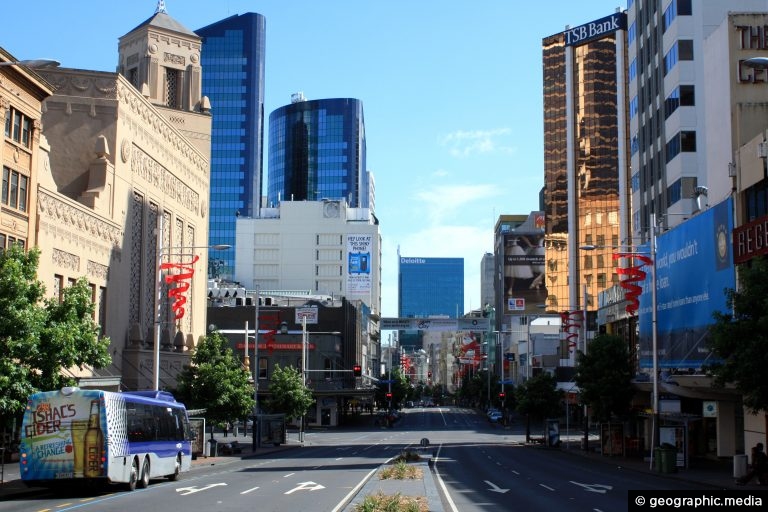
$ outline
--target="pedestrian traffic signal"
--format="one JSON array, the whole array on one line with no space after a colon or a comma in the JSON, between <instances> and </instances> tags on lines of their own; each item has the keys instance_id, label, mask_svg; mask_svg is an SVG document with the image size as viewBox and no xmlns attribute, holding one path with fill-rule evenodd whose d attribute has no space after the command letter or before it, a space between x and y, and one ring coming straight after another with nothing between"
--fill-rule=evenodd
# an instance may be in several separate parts
<instances>
[{"instance_id":1,"label":"pedestrian traffic signal","mask_svg":"<svg viewBox=\"0 0 768 512\"><path fill-rule=\"evenodd\" d=\"M363 374L362 373L361 365L354 365L353 368L353 374L355 377L359 377Z\"/></svg>"}]
</instances>

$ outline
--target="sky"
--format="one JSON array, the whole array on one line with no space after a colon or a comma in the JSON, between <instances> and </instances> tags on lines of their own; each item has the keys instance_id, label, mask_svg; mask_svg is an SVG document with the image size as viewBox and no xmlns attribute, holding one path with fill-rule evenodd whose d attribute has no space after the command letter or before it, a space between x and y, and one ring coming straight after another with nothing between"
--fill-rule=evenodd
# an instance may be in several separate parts
<instances>
[{"instance_id":1,"label":"sky","mask_svg":"<svg viewBox=\"0 0 768 512\"><path fill-rule=\"evenodd\" d=\"M271 111L290 103L291 94L302 91L307 99L350 97L363 101L367 144L367 167L375 176L376 206L382 240L382 317L397 317L397 248L404 257L461 257L465 266L464 312L480 307L480 267L483 254L493 251L493 229L499 215L526 214L539 209L539 196L543 183L542 38L597 19L626 7L626 0L551 0L532 2L509 0L165 0L166 12L191 31L233 15L254 11L266 17L265 124ZM2 9L3 20L26 20L31 23L5 23L0 34L0 45L18 59L51 58L61 62L62 67L104 71L116 70L118 38L150 18L158 6L157 0L135 0L114 2L34 0L27 2L6 2Z\"/></svg>"}]
</instances>

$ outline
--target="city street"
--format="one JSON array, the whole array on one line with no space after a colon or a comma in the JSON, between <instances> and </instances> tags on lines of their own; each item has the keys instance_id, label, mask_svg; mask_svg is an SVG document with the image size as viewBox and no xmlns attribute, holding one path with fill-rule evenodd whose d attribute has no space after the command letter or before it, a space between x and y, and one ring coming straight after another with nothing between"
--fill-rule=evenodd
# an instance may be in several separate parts
<instances>
[{"instance_id":1,"label":"city street","mask_svg":"<svg viewBox=\"0 0 768 512\"><path fill-rule=\"evenodd\" d=\"M146 489L128 493L118 486L105 490L59 491L34 489L11 495L1 494L0 511L40 511L47 510L122 511L130 507L142 510L183 509L230 511L257 508L266 511L341 511L374 470L407 447L418 446L423 438L430 439L425 459L436 453L433 469L445 511L518 510L558 510L579 511L627 509L627 491L631 489L701 489L697 484L629 470L617 469L616 465L576 455L578 433L573 433L574 447L557 449L525 445L524 424L520 423L507 427L491 423L476 410L453 407L429 407L405 409L401 419L390 429L374 425L374 416L363 415L355 429L311 430L306 436L305 446L281 450L255 457L219 457L200 461L176 483L158 479Z\"/></svg>"}]
</instances>

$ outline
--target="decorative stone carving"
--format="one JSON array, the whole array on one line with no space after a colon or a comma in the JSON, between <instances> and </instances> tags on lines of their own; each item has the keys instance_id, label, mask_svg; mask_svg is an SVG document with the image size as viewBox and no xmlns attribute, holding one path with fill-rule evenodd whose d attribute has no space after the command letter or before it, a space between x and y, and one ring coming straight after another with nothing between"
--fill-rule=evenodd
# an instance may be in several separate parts
<instances>
[{"instance_id":1,"label":"decorative stone carving","mask_svg":"<svg viewBox=\"0 0 768 512\"><path fill-rule=\"evenodd\" d=\"M55 265L60 268L64 268L78 273L80 269L80 256L57 249L53 249L52 256L52 260Z\"/></svg>"},{"instance_id":2,"label":"decorative stone carving","mask_svg":"<svg viewBox=\"0 0 768 512\"><path fill-rule=\"evenodd\" d=\"M38 215L49 218L56 224L71 228L79 233L78 237L86 244L91 243L93 239L108 243L111 247L119 247L122 242L123 232L118 226L108 223L98 216L92 215L85 210L78 209L40 188L38 195Z\"/></svg>"},{"instance_id":3,"label":"decorative stone carving","mask_svg":"<svg viewBox=\"0 0 768 512\"><path fill-rule=\"evenodd\" d=\"M105 282L108 280L109 267L90 260L87 260L87 273L88 275L101 280Z\"/></svg>"},{"instance_id":4,"label":"decorative stone carving","mask_svg":"<svg viewBox=\"0 0 768 512\"><path fill-rule=\"evenodd\" d=\"M127 163L130 159L132 143L129 139L124 139L121 144L121 151L120 151L122 163Z\"/></svg>"},{"instance_id":5,"label":"decorative stone carving","mask_svg":"<svg viewBox=\"0 0 768 512\"><path fill-rule=\"evenodd\" d=\"M195 190L188 186L181 180L162 166L139 148L135 144L132 148L130 160L132 172L145 181L149 183L155 188L162 191L169 196L181 204L190 211L197 215L199 214L200 200L200 194Z\"/></svg>"}]
</instances>

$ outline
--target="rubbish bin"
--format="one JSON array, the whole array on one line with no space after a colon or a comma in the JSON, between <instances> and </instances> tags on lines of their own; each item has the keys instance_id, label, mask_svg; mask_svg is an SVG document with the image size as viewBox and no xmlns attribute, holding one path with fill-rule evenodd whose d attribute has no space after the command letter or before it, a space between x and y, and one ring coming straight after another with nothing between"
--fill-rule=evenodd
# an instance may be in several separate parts
<instances>
[{"instance_id":1,"label":"rubbish bin","mask_svg":"<svg viewBox=\"0 0 768 512\"><path fill-rule=\"evenodd\" d=\"M669 445L663 445L657 449L658 461L656 465L657 469L662 473L672 473L676 472L676 447Z\"/></svg>"},{"instance_id":2,"label":"rubbish bin","mask_svg":"<svg viewBox=\"0 0 768 512\"><path fill-rule=\"evenodd\" d=\"M218 448L218 441L215 439L210 439L208 440L209 444L209 456L211 457L215 457L217 456Z\"/></svg>"},{"instance_id":3,"label":"rubbish bin","mask_svg":"<svg viewBox=\"0 0 768 512\"><path fill-rule=\"evenodd\" d=\"M746 454L738 454L733 456L733 477L737 479L746 476L747 472L747 468L748 458Z\"/></svg>"}]
</instances>

